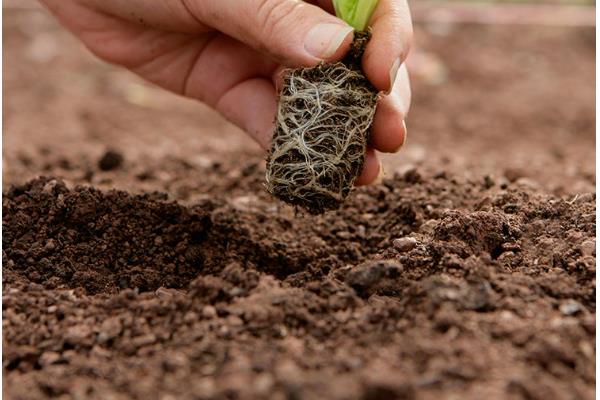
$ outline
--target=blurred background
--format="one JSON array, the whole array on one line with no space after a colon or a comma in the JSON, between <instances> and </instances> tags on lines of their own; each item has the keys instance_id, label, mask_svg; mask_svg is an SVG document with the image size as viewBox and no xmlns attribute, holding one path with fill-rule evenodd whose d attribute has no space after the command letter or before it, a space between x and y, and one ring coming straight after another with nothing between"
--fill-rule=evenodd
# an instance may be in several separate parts
<instances>
[{"instance_id":1,"label":"blurred background","mask_svg":"<svg viewBox=\"0 0 600 400\"><path fill-rule=\"evenodd\" d=\"M451 173L468 180L492 179L498 182L515 182L531 189L565 196L595 190L595 9L593 0L410 1L415 23L415 44L408 61L413 87L413 106L408 121L409 139L400 153L383 157L387 175L416 169L433 174ZM164 190L173 198L190 202L217 189L219 176L241 177L248 168L264 168L262 151L245 135L202 104L167 93L118 68L97 60L33 0L4 0L3 5L4 185L17 183L41 174L61 176L69 182L139 191ZM111 172L99 167L99 161L110 149L123 159Z\"/></svg>"}]
</instances>

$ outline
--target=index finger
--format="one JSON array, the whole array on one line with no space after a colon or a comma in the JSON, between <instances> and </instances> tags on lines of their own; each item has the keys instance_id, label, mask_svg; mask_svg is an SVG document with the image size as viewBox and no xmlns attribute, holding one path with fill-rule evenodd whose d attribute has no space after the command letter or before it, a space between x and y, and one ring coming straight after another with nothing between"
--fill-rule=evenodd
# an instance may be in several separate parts
<instances>
[{"instance_id":1,"label":"index finger","mask_svg":"<svg viewBox=\"0 0 600 400\"><path fill-rule=\"evenodd\" d=\"M397 72L409 53L413 33L410 12L407 0L380 0L371 20L372 37L365 50L362 60L362 65L368 79L378 90L388 92L393 85L393 81Z\"/></svg>"}]
</instances>

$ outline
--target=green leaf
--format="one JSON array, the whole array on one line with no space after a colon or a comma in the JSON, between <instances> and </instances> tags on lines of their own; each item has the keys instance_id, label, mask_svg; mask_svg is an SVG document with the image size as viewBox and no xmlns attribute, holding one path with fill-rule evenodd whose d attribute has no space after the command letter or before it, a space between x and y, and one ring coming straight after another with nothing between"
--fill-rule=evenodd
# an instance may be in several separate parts
<instances>
[{"instance_id":1,"label":"green leaf","mask_svg":"<svg viewBox=\"0 0 600 400\"><path fill-rule=\"evenodd\" d=\"M364 31L367 27L370 19L377 5L378 0L333 0L335 11L337 16L345 21L355 29L358 31Z\"/></svg>"}]
</instances>

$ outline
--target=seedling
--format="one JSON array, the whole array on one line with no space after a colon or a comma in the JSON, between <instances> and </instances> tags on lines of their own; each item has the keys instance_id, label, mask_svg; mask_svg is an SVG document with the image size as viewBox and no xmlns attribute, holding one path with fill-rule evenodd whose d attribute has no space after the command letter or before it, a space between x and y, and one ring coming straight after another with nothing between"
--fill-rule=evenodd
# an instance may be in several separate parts
<instances>
[{"instance_id":1,"label":"seedling","mask_svg":"<svg viewBox=\"0 0 600 400\"><path fill-rule=\"evenodd\" d=\"M377 91L366 78L361 68L361 58L371 34L366 30L368 22L377 4L377 0L333 0L337 16L355 28L354 40L347 56L340 62L319 65L315 67L289 70L284 77L284 84L280 95L276 120L276 129L267 161L266 188L271 194L288 203L302 207L314 214L337 208L345 200L362 169L378 97Z\"/></svg>"},{"instance_id":2,"label":"seedling","mask_svg":"<svg viewBox=\"0 0 600 400\"><path fill-rule=\"evenodd\" d=\"M333 0L333 3L335 10L337 16L345 21L357 31L364 31L367 27L370 19L377 5L378 0Z\"/></svg>"}]
</instances>

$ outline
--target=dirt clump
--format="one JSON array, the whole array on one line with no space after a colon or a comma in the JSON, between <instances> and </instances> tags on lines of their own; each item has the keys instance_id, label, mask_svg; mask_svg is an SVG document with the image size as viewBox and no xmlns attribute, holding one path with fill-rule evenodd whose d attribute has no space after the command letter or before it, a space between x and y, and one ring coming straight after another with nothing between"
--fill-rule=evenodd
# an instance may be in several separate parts
<instances>
[{"instance_id":1,"label":"dirt clump","mask_svg":"<svg viewBox=\"0 0 600 400\"><path fill-rule=\"evenodd\" d=\"M98 163L98 167L103 171L108 171L113 170L119 168L123 164L124 158L121 153L114 150L107 150L99 160Z\"/></svg>"}]
</instances>

